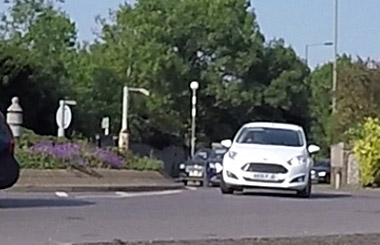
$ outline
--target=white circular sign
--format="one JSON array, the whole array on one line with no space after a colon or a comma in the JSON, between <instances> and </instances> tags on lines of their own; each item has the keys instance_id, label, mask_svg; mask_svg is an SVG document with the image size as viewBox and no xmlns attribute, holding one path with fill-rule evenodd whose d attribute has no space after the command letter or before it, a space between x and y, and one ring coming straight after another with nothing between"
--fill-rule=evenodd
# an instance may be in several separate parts
<instances>
[{"instance_id":1,"label":"white circular sign","mask_svg":"<svg viewBox=\"0 0 380 245\"><path fill-rule=\"evenodd\" d=\"M69 127L72 120L72 113L70 107L67 105L65 105L63 112L62 110L62 106L59 107L56 114L56 122L60 128L61 126L62 128L62 122L64 123L63 128L66 129ZM64 111L64 116L63 114Z\"/></svg>"}]
</instances>

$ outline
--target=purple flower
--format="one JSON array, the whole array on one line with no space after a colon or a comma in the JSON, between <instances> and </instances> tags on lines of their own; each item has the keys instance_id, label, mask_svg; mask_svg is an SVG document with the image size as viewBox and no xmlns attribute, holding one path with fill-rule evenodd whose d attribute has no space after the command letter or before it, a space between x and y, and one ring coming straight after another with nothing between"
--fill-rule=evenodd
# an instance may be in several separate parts
<instances>
[{"instance_id":1,"label":"purple flower","mask_svg":"<svg viewBox=\"0 0 380 245\"><path fill-rule=\"evenodd\" d=\"M30 150L33 153L40 154L44 154L61 160L68 163L75 163L81 165L86 165L86 164L85 160L81 157L81 148L79 145L71 143L59 144L55 144L51 141L44 141L46 142L41 142L31 147Z\"/></svg>"},{"instance_id":2,"label":"purple flower","mask_svg":"<svg viewBox=\"0 0 380 245\"><path fill-rule=\"evenodd\" d=\"M113 153L100 148L97 148L94 152L95 157L99 159L101 161L109 165L114 168L121 168L124 164L124 159L121 157Z\"/></svg>"}]
</instances>

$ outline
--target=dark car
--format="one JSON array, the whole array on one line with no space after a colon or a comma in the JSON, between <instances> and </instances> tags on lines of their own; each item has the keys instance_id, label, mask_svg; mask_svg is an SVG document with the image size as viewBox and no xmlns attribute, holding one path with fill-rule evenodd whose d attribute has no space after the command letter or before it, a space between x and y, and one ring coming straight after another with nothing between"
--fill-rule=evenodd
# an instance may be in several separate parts
<instances>
[{"instance_id":1,"label":"dark car","mask_svg":"<svg viewBox=\"0 0 380 245\"><path fill-rule=\"evenodd\" d=\"M6 189L12 187L17 181L19 177L19 171L20 167L14 156L14 149L15 141L9 126L6 122L4 115L0 111L0 189Z\"/></svg>"},{"instance_id":2,"label":"dark car","mask_svg":"<svg viewBox=\"0 0 380 245\"><path fill-rule=\"evenodd\" d=\"M193 158L179 165L179 173L180 181L187 185L189 181L197 182L201 185L215 184L218 183L218 170L221 171L221 163L223 155L221 155L221 152L216 150L207 148L199 149L195 154ZM206 176L204 175L206 171Z\"/></svg>"},{"instance_id":3,"label":"dark car","mask_svg":"<svg viewBox=\"0 0 380 245\"><path fill-rule=\"evenodd\" d=\"M218 149L212 149L212 153L208 161L208 169L207 173L208 177L208 182L213 186L218 186L220 183L220 179L223 163L223 158L225 154L228 150L224 148Z\"/></svg>"},{"instance_id":4,"label":"dark car","mask_svg":"<svg viewBox=\"0 0 380 245\"><path fill-rule=\"evenodd\" d=\"M330 183L331 169L330 160L326 159L322 160L317 160L311 170L311 174L312 178L313 181L319 183Z\"/></svg>"}]
</instances>

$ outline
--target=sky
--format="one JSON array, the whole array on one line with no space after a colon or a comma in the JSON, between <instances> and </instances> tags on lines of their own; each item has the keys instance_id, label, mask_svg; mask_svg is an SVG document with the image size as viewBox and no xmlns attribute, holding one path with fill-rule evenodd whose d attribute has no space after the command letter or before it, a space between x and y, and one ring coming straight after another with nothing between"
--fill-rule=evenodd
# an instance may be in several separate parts
<instances>
[{"instance_id":1,"label":"sky","mask_svg":"<svg viewBox=\"0 0 380 245\"><path fill-rule=\"evenodd\" d=\"M288 45L292 46L301 57L305 57L305 48L306 44L321 43L328 41L333 41L333 34L334 0L251 0L257 16L257 20L261 30L268 41L274 38L283 38ZM380 61L380 24L380 0L339 0L339 23L338 52L350 54L354 57L359 56L363 58L370 58ZM95 23L95 16L99 15L103 16L107 16L110 9L115 9L126 0L66 0L62 7L77 24L80 40L92 41L94 37L93 31L98 27ZM309 49L309 64L313 67L333 60L333 46L317 46ZM0 11L5 11L5 5L0 1ZM130 4L135 0L129 0Z\"/></svg>"}]
</instances>

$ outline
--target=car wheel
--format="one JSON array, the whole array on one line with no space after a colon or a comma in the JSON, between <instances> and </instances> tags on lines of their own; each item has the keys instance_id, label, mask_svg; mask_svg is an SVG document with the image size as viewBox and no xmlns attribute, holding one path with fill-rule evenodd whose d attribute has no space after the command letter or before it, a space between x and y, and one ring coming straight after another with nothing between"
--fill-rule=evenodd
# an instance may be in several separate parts
<instances>
[{"instance_id":1,"label":"car wheel","mask_svg":"<svg viewBox=\"0 0 380 245\"><path fill-rule=\"evenodd\" d=\"M184 180L186 181L183 181L183 183L186 187L188 185L188 181Z\"/></svg>"},{"instance_id":2,"label":"car wheel","mask_svg":"<svg viewBox=\"0 0 380 245\"><path fill-rule=\"evenodd\" d=\"M309 198L311 194L311 189L312 185L310 177L306 187L302 190L301 191L297 191L297 196L303 198Z\"/></svg>"},{"instance_id":3,"label":"car wheel","mask_svg":"<svg viewBox=\"0 0 380 245\"><path fill-rule=\"evenodd\" d=\"M226 184L223 179L223 178L222 176L220 183L220 187L222 194L232 194L234 193L234 189Z\"/></svg>"}]
</instances>

